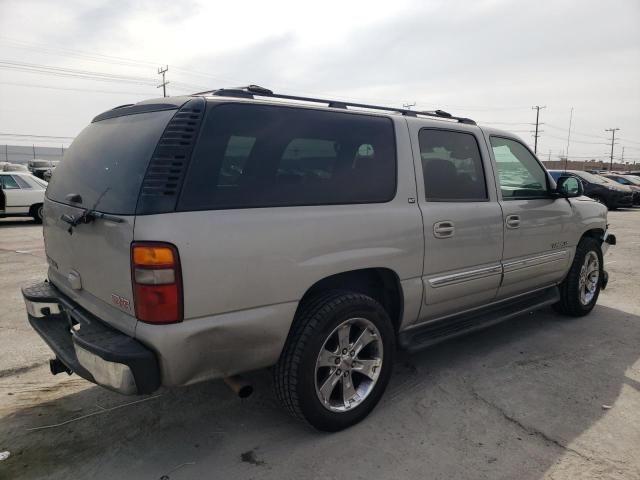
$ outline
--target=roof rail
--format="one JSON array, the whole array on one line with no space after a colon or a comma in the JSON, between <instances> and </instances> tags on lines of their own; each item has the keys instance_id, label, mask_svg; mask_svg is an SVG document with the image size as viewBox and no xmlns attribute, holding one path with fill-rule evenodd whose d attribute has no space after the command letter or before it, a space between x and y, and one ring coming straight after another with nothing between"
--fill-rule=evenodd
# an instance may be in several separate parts
<instances>
[{"instance_id":1,"label":"roof rail","mask_svg":"<svg viewBox=\"0 0 640 480\"><path fill-rule=\"evenodd\" d=\"M226 88L204 91L193 94L194 96L207 95L221 96L252 99L256 96L308 102L322 103L328 105L329 107L346 109L350 107L360 108L393 112L412 117L423 116L452 120L465 124L477 125L474 120L467 118L454 116L447 112L442 110L428 111L419 111L400 108L382 106L326 99L280 94L275 93L271 90L257 85L249 85L244 87Z\"/></svg>"}]
</instances>

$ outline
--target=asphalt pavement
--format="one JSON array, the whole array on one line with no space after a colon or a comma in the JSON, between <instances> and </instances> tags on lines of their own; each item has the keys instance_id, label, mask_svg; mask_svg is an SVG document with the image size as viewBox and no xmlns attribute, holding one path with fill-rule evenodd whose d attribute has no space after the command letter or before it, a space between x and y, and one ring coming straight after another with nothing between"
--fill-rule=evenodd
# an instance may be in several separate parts
<instances>
[{"instance_id":1,"label":"asphalt pavement","mask_svg":"<svg viewBox=\"0 0 640 480\"><path fill-rule=\"evenodd\" d=\"M41 227L27 220L0 219L0 452L9 451L9 458L0 461L0 479L241 479L573 479L577 478L640 479L640 209L609 212L609 222L619 241L604 261L611 280L593 312L583 319L566 319L547 308L411 355L400 355L392 381L381 403L365 421L346 431L333 434L319 433L287 415L275 399L268 370L248 375L257 389L252 397L240 401L220 380L142 397L125 397L102 389L74 376L51 376L48 369L49 350L27 322L19 287L45 278L46 266Z\"/></svg>"}]
</instances>

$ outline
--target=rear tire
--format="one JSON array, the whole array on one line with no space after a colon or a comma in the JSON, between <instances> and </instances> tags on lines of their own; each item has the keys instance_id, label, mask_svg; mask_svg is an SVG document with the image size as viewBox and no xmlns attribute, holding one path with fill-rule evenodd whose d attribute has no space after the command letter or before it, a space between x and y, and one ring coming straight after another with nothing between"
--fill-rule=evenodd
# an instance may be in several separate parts
<instances>
[{"instance_id":1,"label":"rear tire","mask_svg":"<svg viewBox=\"0 0 640 480\"><path fill-rule=\"evenodd\" d=\"M30 210L30 214L34 219L35 223L41 224L43 221L43 204L37 204L32 206Z\"/></svg>"},{"instance_id":2,"label":"rear tire","mask_svg":"<svg viewBox=\"0 0 640 480\"><path fill-rule=\"evenodd\" d=\"M318 430L332 432L352 426L366 417L378 403L389 381L395 357L395 332L388 314L378 302L363 294L341 291L333 291L313 298L301 305L280 358L274 370L274 382L278 398L294 416L305 420Z\"/></svg>"},{"instance_id":3,"label":"rear tire","mask_svg":"<svg viewBox=\"0 0 640 480\"><path fill-rule=\"evenodd\" d=\"M553 306L559 313L576 317L587 315L594 308L600 292L604 276L603 271L603 259L600 244L597 240L586 236L578 244L573 262L568 274L560 286L561 299Z\"/></svg>"}]
</instances>

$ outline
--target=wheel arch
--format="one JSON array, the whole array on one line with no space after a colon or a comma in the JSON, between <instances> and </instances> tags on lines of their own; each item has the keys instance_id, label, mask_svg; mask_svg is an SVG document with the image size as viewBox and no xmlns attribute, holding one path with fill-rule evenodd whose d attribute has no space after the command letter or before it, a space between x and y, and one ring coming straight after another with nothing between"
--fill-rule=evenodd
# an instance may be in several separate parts
<instances>
[{"instance_id":1,"label":"wheel arch","mask_svg":"<svg viewBox=\"0 0 640 480\"><path fill-rule=\"evenodd\" d=\"M37 203L33 203L29 208L29 213L30 215L35 213L35 212L39 207L43 206L43 202L35 202Z\"/></svg>"},{"instance_id":2,"label":"wheel arch","mask_svg":"<svg viewBox=\"0 0 640 480\"><path fill-rule=\"evenodd\" d=\"M580 241L585 238L592 238L602 243L605 230L601 228L593 228L586 230L581 236Z\"/></svg>"},{"instance_id":3,"label":"wheel arch","mask_svg":"<svg viewBox=\"0 0 640 480\"><path fill-rule=\"evenodd\" d=\"M384 267L377 267L352 270L330 275L317 281L306 290L299 303L295 315L307 301L325 292L333 290L346 290L367 295L379 302L388 314L397 333L401 324L404 310L404 295L399 276L394 270Z\"/></svg>"}]
</instances>

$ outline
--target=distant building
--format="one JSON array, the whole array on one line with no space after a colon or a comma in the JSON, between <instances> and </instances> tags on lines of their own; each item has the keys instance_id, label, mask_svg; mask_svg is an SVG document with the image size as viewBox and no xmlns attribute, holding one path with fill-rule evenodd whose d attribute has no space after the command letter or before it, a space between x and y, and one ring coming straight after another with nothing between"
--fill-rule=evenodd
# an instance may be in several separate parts
<instances>
[{"instance_id":1,"label":"distant building","mask_svg":"<svg viewBox=\"0 0 640 480\"><path fill-rule=\"evenodd\" d=\"M29 161L34 159L51 160L62 160L66 148L61 146L57 147L29 146L7 145L0 145L0 162L8 162L12 163L25 164Z\"/></svg>"}]
</instances>

